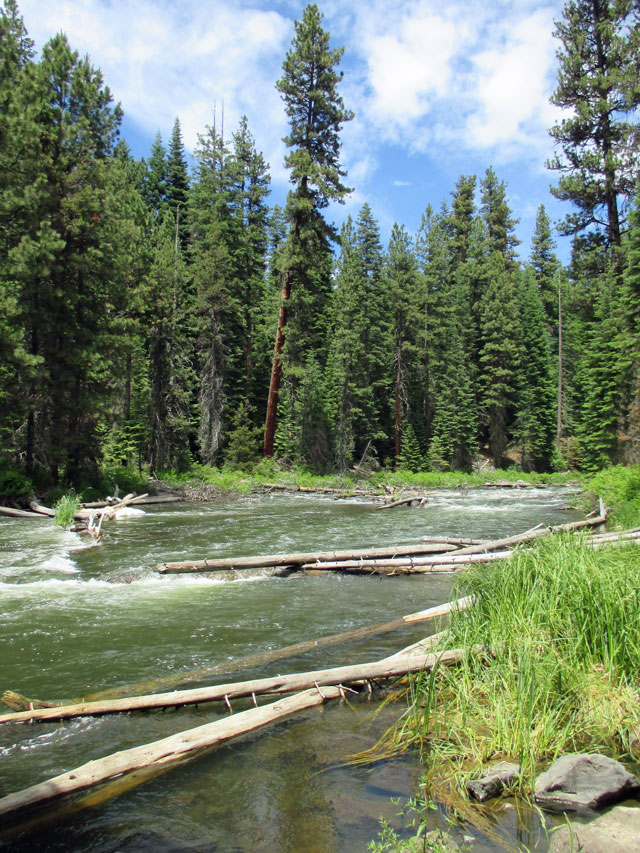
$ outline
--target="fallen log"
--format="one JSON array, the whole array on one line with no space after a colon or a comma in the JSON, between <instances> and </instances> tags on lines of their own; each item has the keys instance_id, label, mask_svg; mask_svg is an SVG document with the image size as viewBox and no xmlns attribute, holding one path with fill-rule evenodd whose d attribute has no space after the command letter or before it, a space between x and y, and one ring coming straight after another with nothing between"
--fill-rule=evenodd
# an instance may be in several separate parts
<instances>
[{"instance_id":1,"label":"fallen log","mask_svg":"<svg viewBox=\"0 0 640 853\"><path fill-rule=\"evenodd\" d=\"M70 771L0 799L0 818L6 819L17 815L26 809L40 806L60 797L89 788L118 775L149 766L161 766L274 722L298 711L313 707L340 696L339 688L327 687L322 691L315 688L258 708L253 708L213 722L187 730L163 739L88 762Z\"/></svg>"},{"instance_id":2,"label":"fallen log","mask_svg":"<svg viewBox=\"0 0 640 853\"><path fill-rule=\"evenodd\" d=\"M396 556L445 552L456 550L456 546L443 543L404 545L332 551L267 555L251 557L221 558L212 558L201 560L163 563L156 566L158 573L183 573L220 570L265 568L282 565L300 565L316 561L357 559L361 558L392 557Z\"/></svg>"},{"instance_id":3,"label":"fallen log","mask_svg":"<svg viewBox=\"0 0 640 853\"><path fill-rule=\"evenodd\" d=\"M29 511L8 507L0 506L0 515L9 517L20 518L39 518L41 519L48 516L40 512Z\"/></svg>"},{"instance_id":4,"label":"fallen log","mask_svg":"<svg viewBox=\"0 0 640 853\"><path fill-rule=\"evenodd\" d=\"M606 513L592 518L560 525L556 525L550 528L551 532L569 532L588 527L599 526L606 523Z\"/></svg>"},{"instance_id":5,"label":"fallen log","mask_svg":"<svg viewBox=\"0 0 640 853\"><path fill-rule=\"evenodd\" d=\"M298 711L312 707L343 695L342 686L322 685L316 680L312 689L303 691L269 705L253 708L210 723L181 732L166 738L91 761L75 769L0 799L0 819L12 818L29 808L40 806L62 796L92 787L113 777L138 769L166 765L235 737L264 726ZM437 664L454 663L469 652L459 649L440 653L423 655L409 654L404 657L404 665L394 659L353 667L339 668L345 670L360 670L364 679L369 666L380 668L384 663L384 671L394 675L408 674L409 668L420 662L420 667L411 671L431 669ZM315 673L305 673L309 678Z\"/></svg>"},{"instance_id":6,"label":"fallen log","mask_svg":"<svg viewBox=\"0 0 640 853\"><path fill-rule=\"evenodd\" d=\"M170 503L181 502L185 499L180 495L170 496L172 495L151 495L147 494L136 497L131 503L148 505ZM101 509L105 507L113 505L113 502L104 500L100 501L84 502L80 504L81 509Z\"/></svg>"},{"instance_id":7,"label":"fallen log","mask_svg":"<svg viewBox=\"0 0 640 853\"><path fill-rule=\"evenodd\" d=\"M411 504L416 501L421 503L427 501L427 495L412 495L414 496L407 497L376 507L376 510L380 510L392 508L397 507L402 505Z\"/></svg>"},{"instance_id":8,"label":"fallen log","mask_svg":"<svg viewBox=\"0 0 640 853\"><path fill-rule=\"evenodd\" d=\"M263 483L263 488L271 490L300 492L304 493L333 494L343 495L346 493L356 495L364 495L369 496L376 493L374 489L361 489L349 490L326 487L311 487L299 486L294 484Z\"/></svg>"},{"instance_id":9,"label":"fallen log","mask_svg":"<svg viewBox=\"0 0 640 853\"><path fill-rule=\"evenodd\" d=\"M406 573L414 570L419 571L424 571L425 567L446 565L454 568L469 563L480 563L509 558L513 553L512 549L482 554L461 554L453 553L439 556L423 557L404 557L384 559L321 562L302 565L302 570L373 572L386 570L401 569Z\"/></svg>"},{"instance_id":10,"label":"fallen log","mask_svg":"<svg viewBox=\"0 0 640 853\"><path fill-rule=\"evenodd\" d=\"M224 701L228 704L231 700L265 694L298 692L315 686L325 687L375 679L392 678L432 668L437 664L448 665L458 662L466 652L462 648L429 654L413 649L403 654L399 653L379 661L332 668L192 689L111 700L88 702L55 707L28 710L17 713L0 715L0 723L33 722L48 722L84 716L101 716L109 714L200 704L216 701Z\"/></svg>"},{"instance_id":11,"label":"fallen log","mask_svg":"<svg viewBox=\"0 0 640 853\"><path fill-rule=\"evenodd\" d=\"M55 516L55 512L53 509L40 505L36 500L32 500L29 504L30 508L34 513L46 516L51 518Z\"/></svg>"},{"instance_id":12,"label":"fallen log","mask_svg":"<svg viewBox=\"0 0 640 853\"><path fill-rule=\"evenodd\" d=\"M55 706L55 703L45 702L35 699L31 699L13 691L8 690L3 693L1 701L14 712L21 712L35 709L50 708Z\"/></svg>"},{"instance_id":13,"label":"fallen log","mask_svg":"<svg viewBox=\"0 0 640 853\"><path fill-rule=\"evenodd\" d=\"M464 610L471 606L474 600L472 595L406 615L387 622L363 627L342 633L305 641L282 648L270 650L213 666L172 675L86 694L82 701L92 701L118 698L145 693L157 692L176 686L204 680L212 677L291 658L304 653L366 637L391 632L407 626L437 619L446 616L453 610ZM28 710L29 705L19 707L19 710ZM46 704L52 705L70 704L58 702Z\"/></svg>"},{"instance_id":14,"label":"fallen log","mask_svg":"<svg viewBox=\"0 0 640 853\"><path fill-rule=\"evenodd\" d=\"M103 518L109 519L114 517L118 511L143 499L149 496L146 493L138 497L131 493L121 500L113 503L105 507L100 511L79 509L74 518L80 520L89 520L99 515Z\"/></svg>"},{"instance_id":15,"label":"fallen log","mask_svg":"<svg viewBox=\"0 0 640 853\"><path fill-rule=\"evenodd\" d=\"M462 538L426 536L421 538L419 541L433 543L441 543L453 545L457 548L474 545L482 545L489 540Z\"/></svg>"}]
</instances>

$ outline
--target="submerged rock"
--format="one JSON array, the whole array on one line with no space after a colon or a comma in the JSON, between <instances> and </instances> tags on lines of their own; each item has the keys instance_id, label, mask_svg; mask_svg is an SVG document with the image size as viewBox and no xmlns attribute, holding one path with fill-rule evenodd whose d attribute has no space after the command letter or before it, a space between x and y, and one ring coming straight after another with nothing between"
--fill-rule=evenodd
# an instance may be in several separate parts
<instances>
[{"instance_id":1,"label":"submerged rock","mask_svg":"<svg viewBox=\"0 0 640 853\"><path fill-rule=\"evenodd\" d=\"M485 769L485 775L479 779L473 780L467 784L467 790L470 795L479 802L483 802L498 795L503 790L511 786L520 775L520 765L508 762L501 762Z\"/></svg>"},{"instance_id":2,"label":"submerged rock","mask_svg":"<svg viewBox=\"0 0 640 853\"><path fill-rule=\"evenodd\" d=\"M578 850L584 853L640 853L640 808L618 806L588 823L571 822L568 826L564 826L553 832L548 853L571 853Z\"/></svg>"},{"instance_id":3,"label":"submerged rock","mask_svg":"<svg viewBox=\"0 0 640 853\"><path fill-rule=\"evenodd\" d=\"M535 800L537 804L550 811L567 811L583 809L597 809L640 791L640 780L626 770L620 762L599 754L575 754L563 756L558 759L535 781Z\"/></svg>"}]
</instances>

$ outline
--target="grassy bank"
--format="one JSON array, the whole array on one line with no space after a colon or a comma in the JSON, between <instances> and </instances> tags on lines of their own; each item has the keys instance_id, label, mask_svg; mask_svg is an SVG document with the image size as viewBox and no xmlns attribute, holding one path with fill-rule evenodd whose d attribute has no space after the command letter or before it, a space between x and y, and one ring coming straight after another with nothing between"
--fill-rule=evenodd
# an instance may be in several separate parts
<instances>
[{"instance_id":1,"label":"grassy bank","mask_svg":"<svg viewBox=\"0 0 640 853\"><path fill-rule=\"evenodd\" d=\"M409 708L397 727L389 735L384 748L392 751L413 746L420 749L425 769L424 783L429 795L455 805L468 818L474 815L464 791L466 780L482 773L483 764L500 758L522 763L521 794L529 797L536 774L558 756L566 752L597 751L623 758L634 755L634 739L640 735L640 552L637 545L593 551L586 536L566 535L540 541L535 547L519 553L506 562L472 567L458 581L456 594L474 594L478 601L472 609L453 614L443 647L481 648L486 651L470 654L460 667L436 670L412 679ZM600 493L611 506L614 525L640 525L640 471L619 468L602 472L585 485Z\"/></svg>"},{"instance_id":2,"label":"grassy bank","mask_svg":"<svg viewBox=\"0 0 640 853\"><path fill-rule=\"evenodd\" d=\"M384 492L384 487L399 489L407 488L421 489L477 487L498 480L513 482L521 481L531 485L544 484L559 484L578 480L575 473L538 474L532 473L526 474L514 469L478 473L442 472L378 471L367 477L359 477L351 473L319 475L301 467L285 468L273 461L264 459L252 466L241 470L229 468L218 469L195 464L188 472L180 473L173 471L163 473L160 478L169 484L181 485L202 483L223 491L244 493L261 488L270 483L317 489L331 488L349 492L364 488Z\"/></svg>"}]
</instances>

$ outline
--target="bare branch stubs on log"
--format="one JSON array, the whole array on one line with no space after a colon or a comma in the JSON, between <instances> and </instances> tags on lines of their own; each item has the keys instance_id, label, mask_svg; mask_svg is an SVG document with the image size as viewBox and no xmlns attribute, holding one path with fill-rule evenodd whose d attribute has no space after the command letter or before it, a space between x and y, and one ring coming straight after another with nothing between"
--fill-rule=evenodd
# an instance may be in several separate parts
<instances>
[{"instance_id":1,"label":"bare branch stubs on log","mask_svg":"<svg viewBox=\"0 0 640 853\"><path fill-rule=\"evenodd\" d=\"M433 654L410 652L396 655L377 662L276 678L281 681L289 680L288 689L297 689L303 676L305 681L312 680L313 687L266 706L256 707L139 747L125 750L87 763L73 770L0 799L0 820L9 818L63 796L89 788L122 774L136 770L168 764L229 739L257 729L296 712L345 695L343 681L384 678L432 668L439 664L454 664L469 652L457 649ZM228 705L231 691L227 689L223 696ZM222 685L217 691L225 690L233 685ZM251 683L247 683L243 689L248 690ZM255 700L255 689L250 692Z\"/></svg>"},{"instance_id":2,"label":"bare branch stubs on log","mask_svg":"<svg viewBox=\"0 0 640 853\"><path fill-rule=\"evenodd\" d=\"M28 710L12 714L0 715L0 723L6 723L55 721L83 716L100 716L108 714L201 704L216 701L223 701L230 709L230 700L264 694L290 693L316 687L336 686L376 679L389 679L432 668L437 663L444 665L459 662L465 650L459 649L436 653L426 653L420 648L427 640L422 640L407 649L382 660L372 662L232 683L162 694L156 694L106 701Z\"/></svg>"}]
</instances>

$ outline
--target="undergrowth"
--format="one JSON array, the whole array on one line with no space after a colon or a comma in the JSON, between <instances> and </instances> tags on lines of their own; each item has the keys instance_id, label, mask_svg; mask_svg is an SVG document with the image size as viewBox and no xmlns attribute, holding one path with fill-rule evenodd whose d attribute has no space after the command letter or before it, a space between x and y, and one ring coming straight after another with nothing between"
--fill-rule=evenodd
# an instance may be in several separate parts
<instances>
[{"instance_id":1,"label":"undergrowth","mask_svg":"<svg viewBox=\"0 0 640 853\"><path fill-rule=\"evenodd\" d=\"M478 774L489 759L510 758L522 765L521 791L528 794L537 771L563 753L588 750L603 751L618 757L629 754L635 730L640 724L640 582L639 561L634 546L593 551L582 537L553 537L501 564L487 564L469 569L459 583L456 593L476 595L475 607L452 614L445 646L473 649L459 667L441 667L412 679L410 707L385 744L399 750L418 745L424 760L427 784L446 800L461 795L466 779Z\"/></svg>"}]
</instances>

